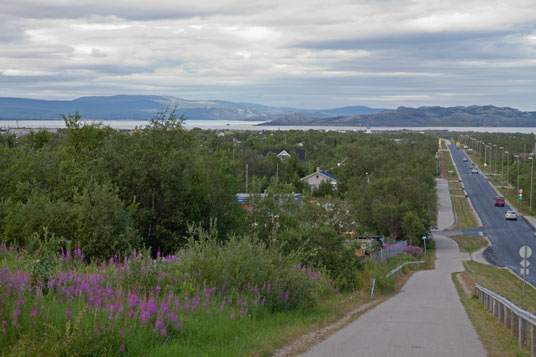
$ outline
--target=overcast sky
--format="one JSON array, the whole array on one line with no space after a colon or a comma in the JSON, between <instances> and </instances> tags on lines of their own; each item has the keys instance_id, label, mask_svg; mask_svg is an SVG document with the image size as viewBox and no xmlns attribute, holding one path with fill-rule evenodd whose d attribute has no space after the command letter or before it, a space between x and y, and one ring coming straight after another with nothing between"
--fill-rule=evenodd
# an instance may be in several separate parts
<instances>
[{"instance_id":1,"label":"overcast sky","mask_svg":"<svg viewBox=\"0 0 536 357\"><path fill-rule=\"evenodd\" d=\"M0 96L52 99L70 99L90 95L141 94L169 95L185 99L214 99L306 108L328 108L350 105L390 108L401 106L490 104L536 111L536 4L535 0L277 0L178 0L2 0L0 7Z\"/></svg>"}]
</instances>

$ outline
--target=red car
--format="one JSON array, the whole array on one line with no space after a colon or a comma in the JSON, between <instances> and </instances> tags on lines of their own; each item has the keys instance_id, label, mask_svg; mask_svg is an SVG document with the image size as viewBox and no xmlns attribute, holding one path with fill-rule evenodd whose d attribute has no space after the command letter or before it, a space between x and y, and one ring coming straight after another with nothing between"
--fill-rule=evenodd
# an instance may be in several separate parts
<instances>
[{"instance_id":1,"label":"red car","mask_svg":"<svg viewBox=\"0 0 536 357\"><path fill-rule=\"evenodd\" d=\"M495 206L499 206L504 207L505 205L505 198L500 196L496 196L494 201Z\"/></svg>"}]
</instances>

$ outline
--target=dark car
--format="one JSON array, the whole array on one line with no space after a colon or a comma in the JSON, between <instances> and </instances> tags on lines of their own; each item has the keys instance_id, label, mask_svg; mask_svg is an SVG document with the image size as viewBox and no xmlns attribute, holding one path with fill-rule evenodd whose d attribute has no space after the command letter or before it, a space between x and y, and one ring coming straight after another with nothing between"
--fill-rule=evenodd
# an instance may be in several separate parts
<instances>
[{"instance_id":1,"label":"dark car","mask_svg":"<svg viewBox=\"0 0 536 357\"><path fill-rule=\"evenodd\" d=\"M499 206L504 207L505 205L505 198L500 196L496 196L494 200L494 204L495 206Z\"/></svg>"},{"instance_id":2,"label":"dark car","mask_svg":"<svg viewBox=\"0 0 536 357\"><path fill-rule=\"evenodd\" d=\"M467 162L468 160L465 156L463 159L463 162Z\"/></svg>"}]
</instances>

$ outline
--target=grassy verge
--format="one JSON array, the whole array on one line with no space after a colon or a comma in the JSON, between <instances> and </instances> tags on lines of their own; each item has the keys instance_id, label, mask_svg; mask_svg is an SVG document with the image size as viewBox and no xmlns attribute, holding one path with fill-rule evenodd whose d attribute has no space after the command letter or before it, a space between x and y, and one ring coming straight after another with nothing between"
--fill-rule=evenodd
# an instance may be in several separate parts
<instances>
[{"instance_id":1,"label":"grassy verge","mask_svg":"<svg viewBox=\"0 0 536 357\"><path fill-rule=\"evenodd\" d=\"M487 351L489 356L530 356L529 348L518 348L517 339L506 329L502 323L486 310L484 306L473 294L475 283L478 283L508 299L520 307L533 313L536 312L536 290L528 285L526 287L526 295L522 296L522 281L507 270L481 264L473 261L464 262L466 271L461 273L454 273L453 279L464 307ZM449 237L457 242L462 252L471 252L487 244L484 238L476 237Z\"/></svg>"},{"instance_id":2,"label":"grassy verge","mask_svg":"<svg viewBox=\"0 0 536 357\"><path fill-rule=\"evenodd\" d=\"M461 236L447 236L458 244L459 248L462 253L471 253L479 249L488 245L488 241L483 237Z\"/></svg>"}]
</instances>

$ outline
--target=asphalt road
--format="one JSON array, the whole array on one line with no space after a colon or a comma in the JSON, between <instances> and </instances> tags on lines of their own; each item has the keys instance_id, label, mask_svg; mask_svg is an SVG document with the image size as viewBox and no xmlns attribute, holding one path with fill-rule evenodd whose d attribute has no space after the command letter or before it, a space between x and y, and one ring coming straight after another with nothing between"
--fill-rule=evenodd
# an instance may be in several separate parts
<instances>
[{"instance_id":1,"label":"asphalt road","mask_svg":"<svg viewBox=\"0 0 536 357\"><path fill-rule=\"evenodd\" d=\"M484 226L473 229L469 233L480 231L489 238L493 245L484 251L484 257L491 263L500 266L507 266L520 276L521 263L522 258L519 253L520 248L525 245L532 249L533 255L529 259L530 265L527 280L536 286L536 237L533 229L524 218L520 217L516 220L506 220L504 216L505 212L511 209L508 205L501 207L494 206L494 198L497 194L493 189L485 176L481 174L480 169L478 174L472 174L470 167L471 159L464 163L462 158L467 157L463 150L458 150L455 145L450 145L449 148L471 201ZM514 177L515 173L510 172L510 178ZM496 172L500 175L500 166ZM484 169L487 173L487 168L481 168Z\"/></svg>"}]
</instances>

